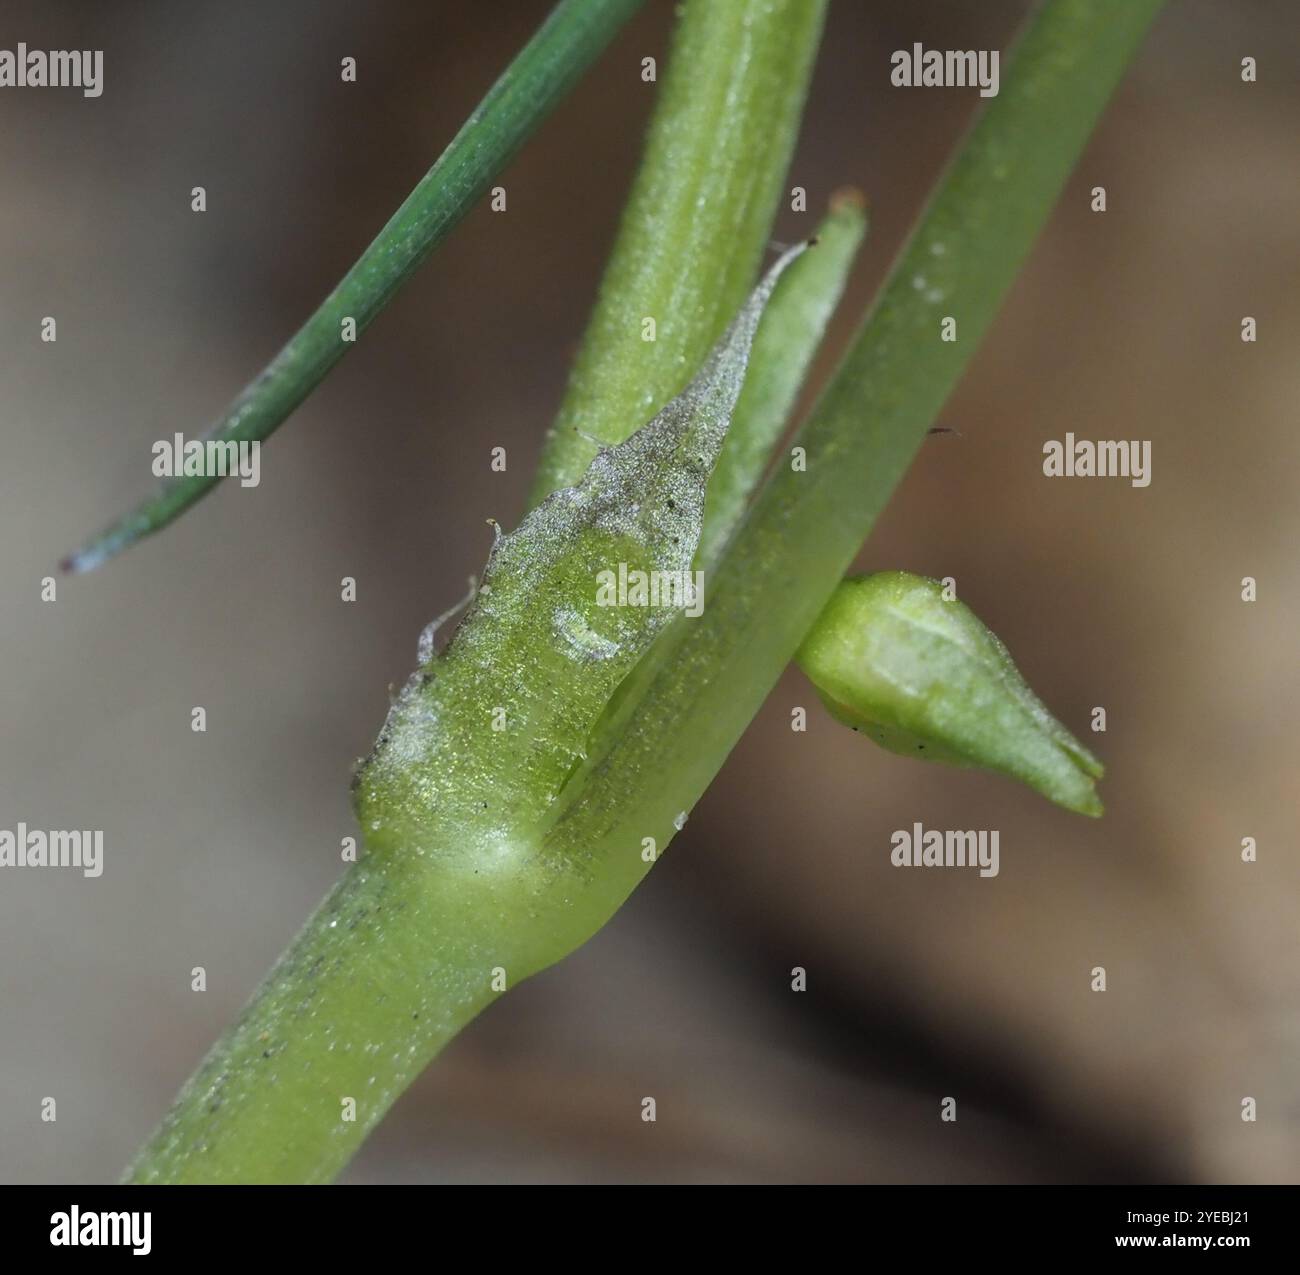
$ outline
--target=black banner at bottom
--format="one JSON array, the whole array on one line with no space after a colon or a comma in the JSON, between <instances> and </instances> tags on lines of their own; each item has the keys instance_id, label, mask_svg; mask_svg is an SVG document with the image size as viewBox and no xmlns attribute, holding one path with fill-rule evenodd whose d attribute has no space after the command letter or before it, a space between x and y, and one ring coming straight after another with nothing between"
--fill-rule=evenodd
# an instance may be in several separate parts
<instances>
[{"instance_id":1,"label":"black banner at bottom","mask_svg":"<svg viewBox=\"0 0 1300 1275\"><path fill-rule=\"evenodd\" d=\"M774 1238L823 1248L838 1230L861 1258L957 1255L989 1258L1025 1252L1082 1256L1149 1250L1218 1253L1236 1248L1276 1254L1291 1252L1295 1187L1153 1187L875 1186L830 1189L788 1188L779 1202L765 1186L761 1214L735 1189L713 1194L701 1206L700 1228L691 1227L690 1205L679 1199L668 1215L647 1186L623 1188L622 1204L608 1198L595 1215L602 1236L613 1226L629 1228L642 1252L658 1243L680 1257L683 1243L708 1253L708 1240L733 1251L752 1238L769 1251ZM452 1210L509 1210L510 1227L470 1225L458 1242L469 1244L487 1236L492 1259L500 1259L503 1234L512 1234L553 1261L556 1241L576 1239L577 1222L592 1206L556 1201L564 1187L533 1187L529 1193L493 1185L491 1195L511 1191L508 1203L485 1194L477 1204L452 1204L453 1186L350 1187L330 1194L301 1187L177 1187L8 1187L2 1201L6 1257L74 1256L93 1263L110 1256L138 1259L187 1257L260 1259L374 1257L408 1248L424 1252L434 1235L449 1239L462 1217ZM538 1227L527 1227L529 1209L537 1208Z\"/></svg>"}]
</instances>

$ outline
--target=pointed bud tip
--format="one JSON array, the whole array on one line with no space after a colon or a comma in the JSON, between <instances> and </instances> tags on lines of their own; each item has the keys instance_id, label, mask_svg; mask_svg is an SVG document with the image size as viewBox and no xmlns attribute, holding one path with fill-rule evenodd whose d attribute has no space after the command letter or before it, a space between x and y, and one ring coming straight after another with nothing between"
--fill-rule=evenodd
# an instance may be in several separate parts
<instances>
[{"instance_id":1,"label":"pointed bud tip","mask_svg":"<svg viewBox=\"0 0 1300 1275\"><path fill-rule=\"evenodd\" d=\"M1105 812L1094 786L1102 764L1049 713L1024 681L1005 648L964 603L948 596L941 582L903 572L884 572L848 579L840 585L795 658L835 718L859 730L890 751L927 760L983 767L1019 780L1060 806L1094 818Z\"/></svg>"}]
</instances>

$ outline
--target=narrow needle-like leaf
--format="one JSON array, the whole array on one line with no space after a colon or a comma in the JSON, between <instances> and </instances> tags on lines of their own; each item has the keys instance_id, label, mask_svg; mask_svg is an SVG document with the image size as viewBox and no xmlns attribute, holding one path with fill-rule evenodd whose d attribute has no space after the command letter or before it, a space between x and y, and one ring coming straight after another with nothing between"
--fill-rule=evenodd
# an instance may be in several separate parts
<instances>
[{"instance_id":1,"label":"narrow needle-like leaf","mask_svg":"<svg viewBox=\"0 0 1300 1275\"><path fill-rule=\"evenodd\" d=\"M260 375L233 401L204 437L229 442L264 440L303 402L354 342L343 339L343 320L352 319L358 336L486 190L492 180L588 68L643 0L563 0L492 88L444 152L325 301ZM221 480L214 474L169 477L145 500L61 563L64 571L87 572L176 519Z\"/></svg>"}]
</instances>

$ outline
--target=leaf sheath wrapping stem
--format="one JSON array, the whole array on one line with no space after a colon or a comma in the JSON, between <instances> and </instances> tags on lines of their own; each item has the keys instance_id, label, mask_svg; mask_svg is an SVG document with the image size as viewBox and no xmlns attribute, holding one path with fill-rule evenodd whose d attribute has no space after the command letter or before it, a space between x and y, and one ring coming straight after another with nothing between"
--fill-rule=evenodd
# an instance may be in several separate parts
<instances>
[{"instance_id":1,"label":"leaf sheath wrapping stem","mask_svg":"<svg viewBox=\"0 0 1300 1275\"><path fill-rule=\"evenodd\" d=\"M400 1092L446 1041L500 991L566 955L607 919L582 905L590 866L582 855L544 855L540 831L609 696L679 607L601 606L597 576L621 562L641 571L688 572L699 541L707 483L739 393L757 321L777 279L802 246L776 262L689 386L628 441L599 452L580 485L554 493L494 546L478 596L445 651L415 672L392 706L376 747L355 776L354 797L367 852L311 920L230 1033L218 1042L130 1173L133 1181L322 1181L332 1177Z\"/></svg>"}]
</instances>

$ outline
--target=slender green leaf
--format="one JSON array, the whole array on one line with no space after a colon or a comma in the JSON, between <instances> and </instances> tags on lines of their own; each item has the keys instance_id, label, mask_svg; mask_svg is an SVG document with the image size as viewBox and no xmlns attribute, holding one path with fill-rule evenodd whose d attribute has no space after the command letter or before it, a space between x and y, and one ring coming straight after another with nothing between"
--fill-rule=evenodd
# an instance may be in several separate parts
<instances>
[{"instance_id":1,"label":"slender green leaf","mask_svg":"<svg viewBox=\"0 0 1300 1275\"><path fill-rule=\"evenodd\" d=\"M444 152L325 301L267 367L235 399L204 437L229 442L265 440L305 399L352 345L344 336L343 320L352 319L359 336L487 189L492 180L588 68L643 0L563 0L492 88ZM168 477L150 496L61 563L65 571L89 571L176 519L221 480L214 474Z\"/></svg>"}]
</instances>

